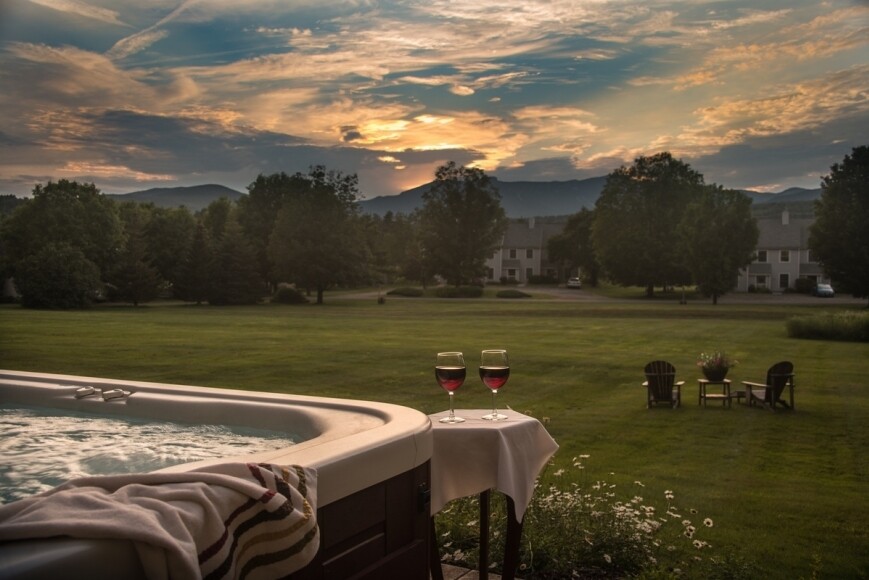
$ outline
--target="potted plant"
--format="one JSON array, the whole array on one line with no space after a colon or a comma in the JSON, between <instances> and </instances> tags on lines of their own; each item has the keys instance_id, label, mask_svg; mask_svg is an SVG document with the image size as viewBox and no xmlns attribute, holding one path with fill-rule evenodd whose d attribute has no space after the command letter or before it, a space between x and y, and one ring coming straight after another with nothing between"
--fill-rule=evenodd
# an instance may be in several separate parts
<instances>
[{"instance_id":1,"label":"potted plant","mask_svg":"<svg viewBox=\"0 0 869 580\"><path fill-rule=\"evenodd\" d=\"M709 353L700 353L697 363L707 380L714 381L720 381L725 378L730 368L737 365L738 361L729 357L724 351L717 351Z\"/></svg>"}]
</instances>

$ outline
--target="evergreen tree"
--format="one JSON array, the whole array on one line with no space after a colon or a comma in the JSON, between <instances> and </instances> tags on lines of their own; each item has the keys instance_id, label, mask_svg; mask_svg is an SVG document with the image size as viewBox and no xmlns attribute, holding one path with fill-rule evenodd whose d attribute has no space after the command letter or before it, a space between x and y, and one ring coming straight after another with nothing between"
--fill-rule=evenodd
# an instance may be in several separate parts
<instances>
[{"instance_id":1,"label":"evergreen tree","mask_svg":"<svg viewBox=\"0 0 869 580\"><path fill-rule=\"evenodd\" d=\"M201 222L196 225L192 240L181 265L179 279L176 285L176 293L179 298L199 304L208 299L211 283L211 266L212 260L211 245L205 225Z\"/></svg>"},{"instance_id":2,"label":"evergreen tree","mask_svg":"<svg viewBox=\"0 0 869 580\"><path fill-rule=\"evenodd\" d=\"M141 219L137 218L127 224L127 238L123 249L117 258L109 273L108 280L114 287L115 297L122 301L130 302L135 306L155 299L158 295L162 280L158 270L152 264L147 254L147 242L145 234L145 227Z\"/></svg>"},{"instance_id":3,"label":"evergreen tree","mask_svg":"<svg viewBox=\"0 0 869 580\"><path fill-rule=\"evenodd\" d=\"M266 292L265 285L259 274L255 251L246 238L234 215L230 214L225 223L223 234L216 245L211 263L211 285L208 298L210 305L230 305L255 304L263 298Z\"/></svg>"}]
</instances>

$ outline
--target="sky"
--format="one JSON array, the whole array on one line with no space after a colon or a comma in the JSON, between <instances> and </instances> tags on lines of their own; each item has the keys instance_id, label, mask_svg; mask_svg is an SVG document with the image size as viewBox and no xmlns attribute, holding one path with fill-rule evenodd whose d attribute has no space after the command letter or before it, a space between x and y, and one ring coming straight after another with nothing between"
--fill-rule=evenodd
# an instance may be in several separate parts
<instances>
[{"instance_id":1,"label":"sky","mask_svg":"<svg viewBox=\"0 0 869 580\"><path fill-rule=\"evenodd\" d=\"M487 0L355 1L309 0L0 0L0 193L28 196L35 185L65 179L93 183L105 193L216 183L244 192L259 174L306 172L313 164L357 176L363 198L392 195L433 180L435 169L449 161L478 168L503 181L558 181L603 176L641 156L668 151L704 175L706 183L775 193L794 186L813 188L855 147L869 144L869 0L594 0L498 2Z\"/></svg>"}]
</instances>

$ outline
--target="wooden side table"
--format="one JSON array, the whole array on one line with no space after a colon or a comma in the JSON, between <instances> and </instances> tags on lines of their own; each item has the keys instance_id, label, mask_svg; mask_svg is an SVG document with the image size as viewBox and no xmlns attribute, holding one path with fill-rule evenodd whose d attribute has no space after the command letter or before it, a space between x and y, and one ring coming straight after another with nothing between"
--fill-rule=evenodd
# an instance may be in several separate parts
<instances>
[{"instance_id":1,"label":"wooden side table","mask_svg":"<svg viewBox=\"0 0 869 580\"><path fill-rule=\"evenodd\" d=\"M702 379L698 379L699 392L698 395L698 406L702 403L705 408L707 400L721 401L723 406L731 407L732 403L732 399L730 387L732 382L728 379L716 380ZM710 393L707 389L709 385L721 385L721 393L715 392Z\"/></svg>"}]
</instances>

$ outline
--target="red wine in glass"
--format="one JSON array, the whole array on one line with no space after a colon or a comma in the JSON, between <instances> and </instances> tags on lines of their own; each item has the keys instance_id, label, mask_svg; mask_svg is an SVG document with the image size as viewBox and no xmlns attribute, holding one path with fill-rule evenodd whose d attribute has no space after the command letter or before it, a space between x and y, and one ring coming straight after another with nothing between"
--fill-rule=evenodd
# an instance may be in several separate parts
<instances>
[{"instance_id":1,"label":"red wine in glass","mask_svg":"<svg viewBox=\"0 0 869 580\"><path fill-rule=\"evenodd\" d=\"M496 395L499 389L504 386L509 378L510 369L506 350L484 350L481 354L479 372L481 380L492 392L493 413L483 416L483 419L494 421L506 420L508 416L498 413L496 403Z\"/></svg>"},{"instance_id":2,"label":"red wine in glass","mask_svg":"<svg viewBox=\"0 0 869 580\"><path fill-rule=\"evenodd\" d=\"M484 384L491 390L496 390L502 387L507 381L509 377L510 371L509 367L480 367L479 371L480 377Z\"/></svg>"},{"instance_id":3,"label":"red wine in glass","mask_svg":"<svg viewBox=\"0 0 869 580\"><path fill-rule=\"evenodd\" d=\"M449 415L438 420L443 423L460 423L465 421L464 419L455 415L453 400L455 391L462 386L466 377L466 367L462 352L445 352L443 353L438 353L435 369L435 377L439 385L448 392L449 396L450 406Z\"/></svg>"},{"instance_id":4,"label":"red wine in glass","mask_svg":"<svg viewBox=\"0 0 869 580\"><path fill-rule=\"evenodd\" d=\"M464 383L466 376L466 367L455 367L437 366L435 369L436 379L440 386L444 389L451 392L457 390Z\"/></svg>"}]
</instances>

